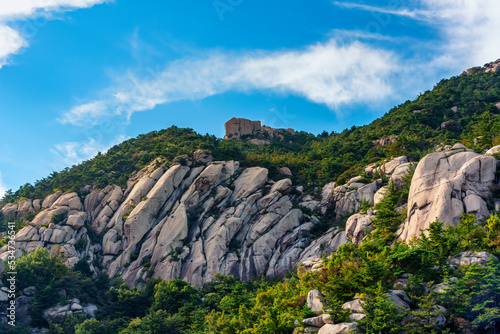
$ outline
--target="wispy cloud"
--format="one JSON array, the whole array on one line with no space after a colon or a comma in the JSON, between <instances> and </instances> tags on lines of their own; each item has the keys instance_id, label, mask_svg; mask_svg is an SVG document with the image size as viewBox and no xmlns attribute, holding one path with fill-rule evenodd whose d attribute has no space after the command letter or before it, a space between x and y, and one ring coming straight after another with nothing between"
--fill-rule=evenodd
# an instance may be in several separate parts
<instances>
[{"instance_id":1,"label":"wispy cloud","mask_svg":"<svg viewBox=\"0 0 500 334\"><path fill-rule=\"evenodd\" d=\"M407 17L414 19L421 19L430 17L432 14L432 12L424 10L410 10L405 8L401 8L400 2L393 2L393 4L397 4L397 6L391 6L386 8L382 7L372 6L358 3L350 2L343 2L335 1L334 4L339 7L350 9L358 9L367 11L387 14L400 16Z\"/></svg>"},{"instance_id":2,"label":"wispy cloud","mask_svg":"<svg viewBox=\"0 0 500 334\"><path fill-rule=\"evenodd\" d=\"M48 18L51 13L73 10L79 8L87 8L97 4L106 2L106 0L16 0L14 1L3 1L0 7L0 68L8 63L9 57L14 54L19 53L22 48L28 46L28 42L20 32L12 28L10 24L15 21L25 20L34 17L38 17L42 15Z\"/></svg>"},{"instance_id":3,"label":"wispy cloud","mask_svg":"<svg viewBox=\"0 0 500 334\"><path fill-rule=\"evenodd\" d=\"M350 40L350 41L357 40L367 40L390 41L395 42L402 41L406 41L406 38L397 37L375 33L370 32L362 30L355 30L337 29L333 29L330 34L336 39L341 41Z\"/></svg>"},{"instance_id":4,"label":"wispy cloud","mask_svg":"<svg viewBox=\"0 0 500 334\"><path fill-rule=\"evenodd\" d=\"M130 138L124 135L123 135L118 135L110 141L104 144L101 140L90 138L83 142L68 142L56 144L50 151L57 157L53 164L53 169L60 169L69 166L75 165L81 162L89 159L95 156L99 152L106 153L109 148Z\"/></svg>"},{"instance_id":5,"label":"wispy cloud","mask_svg":"<svg viewBox=\"0 0 500 334\"><path fill-rule=\"evenodd\" d=\"M26 41L24 40L18 32L11 28L7 26L0 23L0 68L7 63L7 58L8 56L17 52L23 47L27 45Z\"/></svg>"},{"instance_id":6,"label":"wispy cloud","mask_svg":"<svg viewBox=\"0 0 500 334\"><path fill-rule=\"evenodd\" d=\"M359 42L355 42L348 45L339 45L334 39L326 43L313 45L303 49L277 52L253 52L239 55L230 53L214 52L203 59L178 60L168 64L162 69L153 70L147 77L139 77L130 73L117 80L117 87L106 90L113 92L106 98L75 106L63 115L60 120L65 123L81 125L84 118L88 124L93 124L104 117L123 114L130 117L134 112L153 109L157 105L175 101L201 99L231 90L238 91L269 90L282 93L302 96L315 103L323 104L335 111L339 105L350 103L368 103L382 99L392 93L390 77L397 68L398 60L394 53L376 49Z\"/></svg>"},{"instance_id":7,"label":"wispy cloud","mask_svg":"<svg viewBox=\"0 0 500 334\"><path fill-rule=\"evenodd\" d=\"M89 127L92 127L96 125L103 119L109 116L113 116L113 111L108 104L104 101L96 101L76 106L71 109L58 120L63 124L70 123L74 125Z\"/></svg>"},{"instance_id":8,"label":"wispy cloud","mask_svg":"<svg viewBox=\"0 0 500 334\"><path fill-rule=\"evenodd\" d=\"M412 3L412 9L406 8L402 2L390 2L393 6L383 7L372 6L354 2L346 2L334 1L335 6L350 9L357 9L371 12L410 18L421 22L434 29L440 41L429 48L429 53L434 54L432 62L436 66L446 69L456 69L476 65L481 65L488 61L494 60L500 57L500 38L497 33L500 29L500 21L497 16L500 11L500 2L496 0L484 0L480 1L466 0L417 0Z\"/></svg>"},{"instance_id":9,"label":"wispy cloud","mask_svg":"<svg viewBox=\"0 0 500 334\"><path fill-rule=\"evenodd\" d=\"M183 100L196 100L230 91L248 92L255 91L268 91L301 96L312 102L325 105L341 116L340 107L355 104L368 104L393 98L404 91L416 93L436 80L442 73L455 73L467 67L500 57L500 46L498 34L500 23L496 16L500 9L499 0L484 0L480 2L468 0L416 0L409 9L396 1L397 6L379 7L352 2L334 2L335 6L374 12L374 21L382 15L387 19L383 24L391 24L390 15L404 17L435 30L436 40L414 40L409 36L391 36L360 30L333 30L331 40L300 49L275 52L254 51L245 53L214 51L202 58L181 59L148 71L149 75L139 75L130 70L127 74L116 79L116 84L98 94L99 98L75 106L63 114L59 120L63 123L91 127L103 120L120 115L129 119L135 112L153 109L158 105ZM387 43L405 43L413 49L408 54L404 48L391 46ZM139 37L135 33L134 42Z\"/></svg>"},{"instance_id":10,"label":"wispy cloud","mask_svg":"<svg viewBox=\"0 0 500 334\"><path fill-rule=\"evenodd\" d=\"M424 7L432 9L436 14L434 15L435 19L432 23L441 33L443 38L446 42L443 48L442 57L442 62L456 64L457 60L464 63L468 66L477 65L482 65L486 62L494 60L500 57L500 38L498 33L500 30L500 21L497 14L500 13L500 2L497 0L484 0L480 1L464 0L421 0Z\"/></svg>"}]
</instances>

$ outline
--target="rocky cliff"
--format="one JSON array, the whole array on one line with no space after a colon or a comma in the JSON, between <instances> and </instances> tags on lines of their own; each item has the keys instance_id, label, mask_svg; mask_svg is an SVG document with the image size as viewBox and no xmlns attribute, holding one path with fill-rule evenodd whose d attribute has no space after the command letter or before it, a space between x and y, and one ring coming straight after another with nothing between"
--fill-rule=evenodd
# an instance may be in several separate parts
<instances>
[{"instance_id":1,"label":"rocky cliff","mask_svg":"<svg viewBox=\"0 0 500 334\"><path fill-rule=\"evenodd\" d=\"M268 169L260 167L241 168L237 161L213 161L210 155L202 151L177 159L173 165L167 166L156 160L129 178L125 190L113 184L101 189L87 187L80 193L55 193L43 199L27 200L1 207L2 216L13 219L36 213L31 222L17 233L17 257L43 246L61 254L70 267L83 258L87 259L93 271L122 276L130 286L152 277L167 279L180 278L198 286L212 280L216 273L230 274L246 280L261 276L282 276L302 263L334 252L343 244L350 241L359 244L373 228L372 224L376 207L359 214L362 203L376 204L387 194L387 178L400 188L404 176L412 166L416 166L410 189L408 205L396 210L407 210L407 216L398 233L400 240L408 241L437 218L447 225L456 225L462 212L471 213L482 219L499 206L500 200L496 198L498 161L491 155L499 150L497 146L484 155L473 152L458 144L452 147L439 148L415 164L403 156L365 167L365 176L354 177L345 184L336 186L335 182L325 185L318 197L304 193L303 186L295 186L289 178L270 180ZM336 227L336 220L350 214L345 230ZM0 259L8 257L4 246Z\"/></svg>"},{"instance_id":2,"label":"rocky cliff","mask_svg":"<svg viewBox=\"0 0 500 334\"><path fill-rule=\"evenodd\" d=\"M16 236L19 257L22 249L28 253L41 246L58 251L66 260L67 265L73 266L79 259L87 257L93 271L106 271L111 277L119 273L131 286L150 277L160 277L164 279L181 278L198 286L213 279L215 273L232 274L246 280L263 275L272 276L283 275L305 259L319 257L323 254L332 252L347 241L344 233L333 227L316 243L309 237L310 233L320 222L318 218L305 214L297 205L302 197L301 187L294 187L290 179L283 179L275 182L268 179L268 170L260 167L242 169L236 161L204 163L199 159L189 166L176 163L170 167L154 162L130 178L126 190L112 184L103 189L93 189L83 197L75 193L56 193L42 200L26 201L2 207L4 216L15 218L30 212L38 212L30 224L19 231ZM207 156L196 152L193 157ZM5 260L7 253L3 253L0 257Z\"/></svg>"},{"instance_id":3,"label":"rocky cliff","mask_svg":"<svg viewBox=\"0 0 500 334\"><path fill-rule=\"evenodd\" d=\"M276 139L283 140L284 138L278 129L273 128L265 125L262 126L260 121L254 121L242 118L233 118L225 123L225 134L224 139L240 139L245 136L249 136L254 137L249 139L250 142L256 145L265 145L270 143L270 140ZM294 130L290 128L282 130L290 134L295 134Z\"/></svg>"},{"instance_id":4,"label":"rocky cliff","mask_svg":"<svg viewBox=\"0 0 500 334\"><path fill-rule=\"evenodd\" d=\"M482 221L490 215L487 203L493 208L498 206L498 199L493 197L492 191L496 185L497 160L489 155L483 155L472 152L459 143L448 150L430 154L423 158L416 168L410 190L408 205L408 218L403 227L400 238L408 242L412 236L419 234L420 229L426 229L432 221L438 219L448 225L457 225L463 212L476 215L479 221Z\"/></svg>"}]
</instances>

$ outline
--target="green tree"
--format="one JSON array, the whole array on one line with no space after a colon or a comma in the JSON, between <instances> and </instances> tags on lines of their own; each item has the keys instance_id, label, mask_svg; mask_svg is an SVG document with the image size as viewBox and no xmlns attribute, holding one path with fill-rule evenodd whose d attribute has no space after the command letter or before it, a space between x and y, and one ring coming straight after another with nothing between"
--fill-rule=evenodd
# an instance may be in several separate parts
<instances>
[{"instance_id":1,"label":"green tree","mask_svg":"<svg viewBox=\"0 0 500 334\"><path fill-rule=\"evenodd\" d=\"M120 329L127 325L127 321L123 318L118 318L110 320L98 320L93 318L86 320L82 323L75 326L75 334L114 334L118 333Z\"/></svg>"},{"instance_id":2,"label":"green tree","mask_svg":"<svg viewBox=\"0 0 500 334\"><path fill-rule=\"evenodd\" d=\"M137 318L132 320L126 329L120 331L120 334L181 334L184 326L184 319L180 314L170 315L165 310L159 310L155 311L151 311L143 319Z\"/></svg>"},{"instance_id":3,"label":"green tree","mask_svg":"<svg viewBox=\"0 0 500 334\"><path fill-rule=\"evenodd\" d=\"M155 286L154 293L154 297L151 309L153 311L163 310L170 314L175 314L179 312L181 308L184 309L180 311L188 312L195 309L197 305L201 304L201 299L198 291L190 284L180 279L173 280L169 280L167 284L163 280Z\"/></svg>"},{"instance_id":4,"label":"green tree","mask_svg":"<svg viewBox=\"0 0 500 334\"><path fill-rule=\"evenodd\" d=\"M450 227L450 232L458 234L460 237L460 246L464 251L483 250L487 248L485 243L486 239L486 234L482 224L477 224L477 220L475 215L471 214L465 214L464 212L458 226L454 227Z\"/></svg>"},{"instance_id":5,"label":"green tree","mask_svg":"<svg viewBox=\"0 0 500 334\"><path fill-rule=\"evenodd\" d=\"M398 333L404 328L400 323L405 316L404 312L397 307L392 301L388 300L384 290L382 286L379 286L377 293L373 296L362 298L363 304L363 308L365 312L366 318L357 322L358 326L366 328L366 334L381 334Z\"/></svg>"},{"instance_id":6,"label":"green tree","mask_svg":"<svg viewBox=\"0 0 500 334\"><path fill-rule=\"evenodd\" d=\"M488 245L491 250L497 252L500 247L500 218L499 214L496 212L490 216L486 222L486 230L488 242Z\"/></svg>"}]
</instances>

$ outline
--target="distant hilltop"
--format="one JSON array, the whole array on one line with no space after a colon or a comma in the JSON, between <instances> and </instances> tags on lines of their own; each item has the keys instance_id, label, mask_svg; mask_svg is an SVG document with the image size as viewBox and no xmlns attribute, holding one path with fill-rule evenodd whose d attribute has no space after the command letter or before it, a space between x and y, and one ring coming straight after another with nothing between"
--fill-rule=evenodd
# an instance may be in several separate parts
<instances>
[{"instance_id":1,"label":"distant hilltop","mask_svg":"<svg viewBox=\"0 0 500 334\"><path fill-rule=\"evenodd\" d=\"M225 123L225 134L224 139L240 139L244 136L253 136L264 137L267 139L278 139L282 140L283 136L280 131L274 128L265 125L261 125L261 121L253 121L248 119L242 118L236 118L234 117ZM251 141L258 145L267 144L270 142L264 139L252 139ZM293 135L296 134L294 130L290 128L283 130Z\"/></svg>"},{"instance_id":2,"label":"distant hilltop","mask_svg":"<svg viewBox=\"0 0 500 334\"><path fill-rule=\"evenodd\" d=\"M482 71L486 73L495 72L500 72L500 59L497 60L486 64L485 63L484 67L480 67L480 66L470 68L463 72L462 75L469 75L473 74L477 71Z\"/></svg>"},{"instance_id":3,"label":"distant hilltop","mask_svg":"<svg viewBox=\"0 0 500 334\"><path fill-rule=\"evenodd\" d=\"M236 118L234 117L225 123L225 134L224 139L229 139L234 138L239 139L243 136L248 135L254 135L262 129L261 122L259 121L252 121L248 119L240 118Z\"/></svg>"}]
</instances>

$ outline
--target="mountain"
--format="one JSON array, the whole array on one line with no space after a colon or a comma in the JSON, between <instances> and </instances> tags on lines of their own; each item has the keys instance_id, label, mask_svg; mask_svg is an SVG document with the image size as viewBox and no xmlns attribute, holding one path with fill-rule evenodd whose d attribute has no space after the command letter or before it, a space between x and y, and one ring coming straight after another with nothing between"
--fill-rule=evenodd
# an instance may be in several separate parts
<instances>
[{"instance_id":1,"label":"mountain","mask_svg":"<svg viewBox=\"0 0 500 334\"><path fill-rule=\"evenodd\" d=\"M290 129L274 129L255 121L234 118L225 123L225 139L174 127L145 134L115 146L106 153L6 194L0 208L1 232L15 231L16 250L9 252L8 235L2 239L1 260L18 259L17 316L26 326L49 327L53 332L102 333L105 327L111 333L152 333L152 323L162 324L163 332L204 333L312 333L340 333L348 329L374 330L381 319L374 310L382 308L394 324L384 328L411 332L411 328L423 323L424 332L451 330L460 332L496 329L500 280L487 281L492 291L478 299L456 300L451 297L469 294L475 285L466 276L476 274L476 283L500 273L496 258L500 237L498 167L500 136L500 75L497 61L441 82L415 100L404 103L368 125L315 136ZM0 303L9 302L8 273L0 264L4 287L0 291ZM428 293L441 287L442 297ZM469 270L458 266L475 263ZM459 289L447 294L452 285Z\"/></svg>"}]
</instances>

